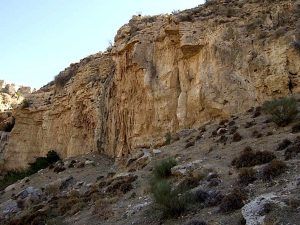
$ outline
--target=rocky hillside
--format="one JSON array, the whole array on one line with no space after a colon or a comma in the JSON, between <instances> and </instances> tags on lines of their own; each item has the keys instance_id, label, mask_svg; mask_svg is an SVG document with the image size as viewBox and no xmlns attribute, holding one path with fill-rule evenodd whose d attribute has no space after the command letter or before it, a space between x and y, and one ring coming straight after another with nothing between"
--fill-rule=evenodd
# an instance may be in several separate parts
<instances>
[{"instance_id":1,"label":"rocky hillside","mask_svg":"<svg viewBox=\"0 0 300 225\"><path fill-rule=\"evenodd\" d=\"M44 155L50 150L56 150L63 158L91 152L99 152L115 158L127 157L142 148L152 148L162 146L166 141L168 136L182 129L198 127L206 122L219 118L228 118L232 113L242 112L271 98L299 92L299 30L296 25L300 9L297 1L287 0L277 1L273 0L229 1L222 0L208 2L195 8L170 15L163 15L152 17L135 16L119 30L115 38L115 44L109 52L92 55L72 65L56 77L56 80L29 97L27 105L14 111L16 122L4 153L4 168L9 169L24 167L36 157Z\"/></svg>"},{"instance_id":2,"label":"rocky hillside","mask_svg":"<svg viewBox=\"0 0 300 225\"><path fill-rule=\"evenodd\" d=\"M259 107L249 109L247 113L232 115L228 120L216 121L194 129L185 129L171 135L167 144L159 148L144 149L137 152L129 158L115 162L105 156L92 153L57 162L53 165L21 180L5 188L0 194L0 224L11 225L21 224L36 225L100 225L139 225L143 224L156 225L263 225L299 225L300 217L300 160L299 142L300 123L296 121L284 127L279 127L268 118ZM182 187L192 196L184 198L182 203L169 189L151 188L153 174L166 177L174 191ZM166 166L160 167L162 159L175 161L171 168ZM160 190L156 198L153 194L154 190ZM300 96L296 96L299 108Z\"/></svg>"}]
</instances>

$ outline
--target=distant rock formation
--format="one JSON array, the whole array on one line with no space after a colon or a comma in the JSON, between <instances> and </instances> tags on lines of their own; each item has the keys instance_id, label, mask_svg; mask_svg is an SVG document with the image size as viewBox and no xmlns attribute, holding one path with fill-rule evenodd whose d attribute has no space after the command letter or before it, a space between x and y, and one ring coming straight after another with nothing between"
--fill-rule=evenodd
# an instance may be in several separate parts
<instances>
[{"instance_id":1,"label":"distant rock formation","mask_svg":"<svg viewBox=\"0 0 300 225\"><path fill-rule=\"evenodd\" d=\"M31 88L26 86L18 86L12 83L7 83L6 81L2 80L0 80L0 112L11 110L23 101L24 97L25 96L31 93Z\"/></svg>"}]
</instances>

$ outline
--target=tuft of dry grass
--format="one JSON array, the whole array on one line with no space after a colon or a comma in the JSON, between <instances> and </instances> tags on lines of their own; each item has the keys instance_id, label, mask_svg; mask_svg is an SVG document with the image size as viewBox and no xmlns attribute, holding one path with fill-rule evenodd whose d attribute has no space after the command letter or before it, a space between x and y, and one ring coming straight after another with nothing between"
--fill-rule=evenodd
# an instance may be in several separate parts
<instances>
[{"instance_id":1,"label":"tuft of dry grass","mask_svg":"<svg viewBox=\"0 0 300 225\"><path fill-rule=\"evenodd\" d=\"M272 160L269 164L264 167L262 172L262 176L264 180L271 180L276 177L280 175L285 172L286 168L287 170L287 165L282 161L278 160L274 159L276 160Z\"/></svg>"},{"instance_id":2,"label":"tuft of dry grass","mask_svg":"<svg viewBox=\"0 0 300 225\"><path fill-rule=\"evenodd\" d=\"M246 147L242 153L237 157L233 159L232 164L234 166L237 168L248 167L252 167L252 166L264 164L269 162L276 158L276 157L272 152L266 151L253 151L250 147Z\"/></svg>"},{"instance_id":3,"label":"tuft of dry grass","mask_svg":"<svg viewBox=\"0 0 300 225\"><path fill-rule=\"evenodd\" d=\"M287 139L285 139L279 143L277 148L276 151L280 151L285 149L291 144L293 143L289 140Z\"/></svg>"},{"instance_id":4,"label":"tuft of dry grass","mask_svg":"<svg viewBox=\"0 0 300 225\"><path fill-rule=\"evenodd\" d=\"M225 213L233 212L234 211L243 207L244 206L244 202L247 198L245 194L241 190L237 189L234 189L234 190L224 197L219 207L220 212Z\"/></svg>"},{"instance_id":5,"label":"tuft of dry grass","mask_svg":"<svg viewBox=\"0 0 300 225\"><path fill-rule=\"evenodd\" d=\"M234 142L238 142L241 141L242 137L237 131L236 134L235 132L232 138L233 143Z\"/></svg>"},{"instance_id":6,"label":"tuft of dry grass","mask_svg":"<svg viewBox=\"0 0 300 225\"><path fill-rule=\"evenodd\" d=\"M239 175L239 183L243 185L247 185L251 183L257 179L256 176L256 171L252 168L242 168L241 170L240 168Z\"/></svg>"},{"instance_id":7,"label":"tuft of dry grass","mask_svg":"<svg viewBox=\"0 0 300 225\"><path fill-rule=\"evenodd\" d=\"M299 155L300 151L300 142L297 141L297 142L293 144L285 150L284 154L285 158L285 160L288 160L293 158L297 156L298 153Z\"/></svg>"}]
</instances>

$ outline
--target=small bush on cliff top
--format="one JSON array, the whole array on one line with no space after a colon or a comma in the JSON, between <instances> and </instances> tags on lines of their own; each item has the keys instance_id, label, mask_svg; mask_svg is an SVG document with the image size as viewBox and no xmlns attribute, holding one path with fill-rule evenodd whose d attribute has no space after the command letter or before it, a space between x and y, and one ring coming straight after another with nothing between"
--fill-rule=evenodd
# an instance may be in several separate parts
<instances>
[{"instance_id":1,"label":"small bush on cliff top","mask_svg":"<svg viewBox=\"0 0 300 225\"><path fill-rule=\"evenodd\" d=\"M23 109L28 108L30 107L31 103L28 99L24 99L21 104L21 108Z\"/></svg>"},{"instance_id":2,"label":"small bush on cliff top","mask_svg":"<svg viewBox=\"0 0 300 225\"><path fill-rule=\"evenodd\" d=\"M298 113L297 106L297 102L295 98L291 97L284 97L286 98L275 99L271 101L265 102L263 106L263 111L271 116L271 120L277 124L279 126L285 126L291 122L295 119Z\"/></svg>"}]
</instances>

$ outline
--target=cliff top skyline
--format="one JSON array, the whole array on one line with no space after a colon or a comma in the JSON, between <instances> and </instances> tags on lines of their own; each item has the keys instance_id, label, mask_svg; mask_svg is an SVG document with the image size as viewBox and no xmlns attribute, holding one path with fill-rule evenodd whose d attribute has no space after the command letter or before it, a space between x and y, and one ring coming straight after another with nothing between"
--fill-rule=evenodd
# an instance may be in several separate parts
<instances>
[{"instance_id":1,"label":"cliff top skyline","mask_svg":"<svg viewBox=\"0 0 300 225\"><path fill-rule=\"evenodd\" d=\"M101 5L101 1L92 0L87 3L84 1L78 0L72 1L72 4L66 1L59 1L59 0L39 2L32 0L24 1L11 0L13 1L0 1L0 46L1 52L0 59L1 63L0 68L0 79L8 80L14 83L26 85L37 88L42 86L52 80L56 75L70 64L78 61L82 58L100 51L105 51L106 48L113 39L118 29L129 20L135 14L152 15L170 13L175 10L180 10L194 7L203 3L203 0L197 0L183 1L183 0L148 1L144 0L140 1L135 0L130 2L120 1L111 1Z\"/></svg>"}]
</instances>

